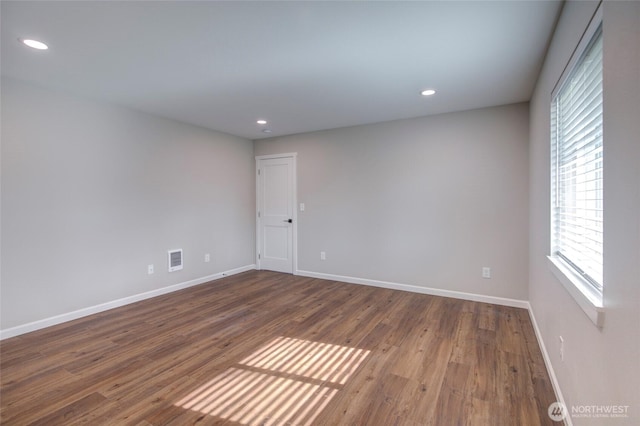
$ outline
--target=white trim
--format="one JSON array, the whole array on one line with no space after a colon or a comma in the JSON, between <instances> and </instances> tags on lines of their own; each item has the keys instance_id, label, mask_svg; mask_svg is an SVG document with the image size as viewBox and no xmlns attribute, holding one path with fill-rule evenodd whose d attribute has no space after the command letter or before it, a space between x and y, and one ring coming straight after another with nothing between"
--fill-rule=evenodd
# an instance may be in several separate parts
<instances>
[{"instance_id":1,"label":"white trim","mask_svg":"<svg viewBox=\"0 0 640 426\"><path fill-rule=\"evenodd\" d=\"M551 99L554 100L566 82L567 79L571 74L577 62L581 59L584 52L593 37L593 36L600 25L603 21L603 7L601 2L592 17L578 44L572 54L561 75L553 89L551 95Z\"/></svg>"},{"instance_id":2,"label":"white trim","mask_svg":"<svg viewBox=\"0 0 640 426\"><path fill-rule=\"evenodd\" d=\"M548 373L558 402L562 403L566 408L566 404L562 393L549 356L536 320L531 306L529 302L527 302L530 319L533 326L536 338L543 357L546 368ZM564 420L565 426L573 426L570 413L568 413Z\"/></svg>"},{"instance_id":3,"label":"white trim","mask_svg":"<svg viewBox=\"0 0 640 426\"><path fill-rule=\"evenodd\" d=\"M292 157L296 158L297 156L297 152L292 152L294 153L273 154L267 155L255 156L256 161L261 160L270 159L287 158Z\"/></svg>"},{"instance_id":4,"label":"white trim","mask_svg":"<svg viewBox=\"0 0 640 426\"><path fill-rule=\"evenodd\" d=\"M297 182L297 152L291 153L276 154L255 156L255 174L256 180L255 184L256 200L255 212L256 218L256 231L255 264L257 270L261 270L260 248L262 243L260 230L261 222L258 212L261 204L260 177L259 172L261 160L277 159L284 158L292 158L293 168L292 172L293 176L292 194L293 200L292 218L293 222L292 227L292 272L295 276L298 266L298 254L297 250L298 240L298 221Z\"/></svg>"},{"instance_id":5,"label":"white trim","mask_svg":"<svg viewBox=\"0 0 640 426\"><path fill-rule=\"evenodd\" d=\"M256 264L244 266L223 272L210 275L158 289L85 308L80 309L75 311L32 322L4 330L0 330L0 340L16 336L73 320L136 302L176 291L219 279L228 276L256 269Z\"/></svg>"},{"instance_id":6,"label":"white trim","mask_svg":"<svg viewBox=\"0 0 640 426\"><path fill-rule=\"evenodd\" d=\"M343 282L404 291L466 300L494 304L525 309L529 309L529 303L524 300L506 298L448 290L425 287L384 281L344 276L300 270L296 270L295 275Z\"/></svg>"},{"instance_id":7,"label":"white trim","mask_svg":"<svg viewBox=\"0 0 640 426\"><path fill-rule=\"evenodd\" d=\"M292 229L293 235L292 247L293 265L292 272L294 275L298 267L297 244L298 234L298 215L297 186L297 152L292 154L293 162L293 205L292 215L293 217L293 225Z\"/></svg>"},{"instance_id":8,"label":"white trim","mask_svg":"<svg viewBox=\"0 0 640 426\"><path fill-rule=\"evenodd\" d=\"M591 287L588 283L584 282L584 279L576 274L573 269L566 266L559 258L551 256L547 256L548 264L549 269L589 318L597 327L602 328L604 324L605 310L602 299L591 291Z\"/></svg>"},{"instance_id":9,"label":"white trim","mask_svg":"<svg viewBox=\"0 0 640 426\"><path fill-rule=\"evenodd\" d=\"M256 156L255 161L255 197L256 195L255 204L255 235L255 254L254 252L255 259L256 269L261 271L261 256L260 252L261 240L261 234L260 229L261 223L260 210L261 201L260 197L263 192L259 190L261 177L260 174L260 160L263 159Z\"/></svg>"}]
</instances>

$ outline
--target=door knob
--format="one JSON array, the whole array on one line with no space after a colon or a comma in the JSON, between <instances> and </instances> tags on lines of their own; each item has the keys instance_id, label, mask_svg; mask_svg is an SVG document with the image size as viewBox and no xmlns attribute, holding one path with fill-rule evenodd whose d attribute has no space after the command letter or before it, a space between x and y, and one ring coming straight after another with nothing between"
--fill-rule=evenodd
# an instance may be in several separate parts
<instances>
[{"instance_id":1,"label":"door knob","mask_svg":"<svg viewBox=\"0 0 640 426\"><path fill-rule=\"evenodd\" d=\"M285 220L282 222L291 223L292 223L292 219L287 219L289 220Z\"/></svg>"}]
</instances>

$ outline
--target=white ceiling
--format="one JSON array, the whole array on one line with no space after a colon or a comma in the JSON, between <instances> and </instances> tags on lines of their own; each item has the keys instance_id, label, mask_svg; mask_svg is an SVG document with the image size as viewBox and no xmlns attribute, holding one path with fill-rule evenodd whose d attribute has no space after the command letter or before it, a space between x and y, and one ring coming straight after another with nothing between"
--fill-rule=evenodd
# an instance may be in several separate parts
<instances>
[{"instance_id":1,"label":"white ceiling","mask_svg":"<svg viewBox=\"0 0 640 426\"><path fill-rule=\"evenodd\" d=\"M203 2L175 1L85 2L69 1L33 2L1 1L1 70L3 75L82 96L110 102L251 139L327 129L519 102L529 99L561 6L561 1L383 2ZM49 51L36 51L19 44L18 37L39 39L50 45ZM265 134L255 122L260 118L268 119L272 134ZM428 98L418 95L424 88L435 88L438 94Z\"/></svg>"}]
</instances>

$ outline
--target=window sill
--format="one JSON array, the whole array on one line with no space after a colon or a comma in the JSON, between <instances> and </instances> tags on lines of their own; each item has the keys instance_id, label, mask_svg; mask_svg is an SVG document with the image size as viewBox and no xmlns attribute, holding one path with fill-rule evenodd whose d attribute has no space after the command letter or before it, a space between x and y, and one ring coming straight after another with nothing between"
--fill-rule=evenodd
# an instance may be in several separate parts
<instances>
[{"instance_id":1,"label":"window sill","mask_svg":"<svg viewBox=\"0 0 640 426\"><path fill-rule=\"evenodd\" d=\"M583 278L576 274L559 258L552 256L547 256L549 268L556 277L590 319L597 327L602 328L604 323L604 317L605 311L601 295L597 294Z\"/></svg>"}]
</instances>

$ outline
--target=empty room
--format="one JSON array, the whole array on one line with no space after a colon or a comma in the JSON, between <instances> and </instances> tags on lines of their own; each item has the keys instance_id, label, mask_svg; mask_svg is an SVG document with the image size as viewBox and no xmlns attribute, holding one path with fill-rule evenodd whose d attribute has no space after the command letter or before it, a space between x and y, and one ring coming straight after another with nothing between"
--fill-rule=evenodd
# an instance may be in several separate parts
<instances>
[{"instance_id":1,"label":"empty room","mask_svg":"<svg viewBox=\"0 0 640 426\"><path fill-rule=\"evenodd\" d=\"M519 425L640 425L640 1L4 1L0 2L1 35L0 374L0 424L5 425Z\"/></svg>"}]
</instances>

